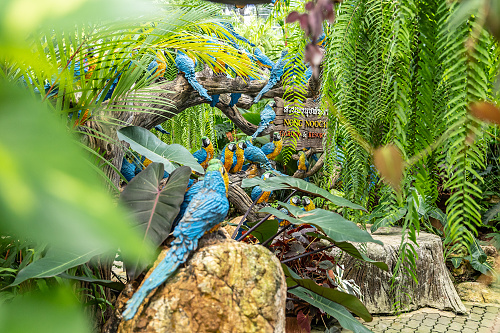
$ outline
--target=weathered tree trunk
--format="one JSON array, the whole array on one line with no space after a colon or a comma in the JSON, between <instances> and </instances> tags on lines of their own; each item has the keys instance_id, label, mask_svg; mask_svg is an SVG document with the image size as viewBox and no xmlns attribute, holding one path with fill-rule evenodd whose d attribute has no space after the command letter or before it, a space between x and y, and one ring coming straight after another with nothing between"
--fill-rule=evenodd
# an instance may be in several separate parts
<instances>
[{"instance_id":1,"label":"weathered tree trunk","mask_svg":"<svg viewBox=\"0 0 500 333\"><path fill-rule=\"evenodd\" d=\"M397 301L401 311L415 310L422 307L431 307L443 310L449 310L459 313L467 312L452 283L447 269L444 262L442 243L440 237L422 231L416 239L419 246L415 249L418 255L416 266L417 285L401 267L397 288L391 291L390 280L399 256L398 252L401 241L402 228L393 228L381 228L372 235L374 239L382 241L385 245L381 246L373 243L367 243L367 256L374 260L385 262L389 267L389 271L385 272L373 265L358 261L349 255L345 255L340 262L345 266L344 279L353 279L360 288L367 308L372 314L384 314L393 313L394 305Z\"/></svg>"}]
</instances>

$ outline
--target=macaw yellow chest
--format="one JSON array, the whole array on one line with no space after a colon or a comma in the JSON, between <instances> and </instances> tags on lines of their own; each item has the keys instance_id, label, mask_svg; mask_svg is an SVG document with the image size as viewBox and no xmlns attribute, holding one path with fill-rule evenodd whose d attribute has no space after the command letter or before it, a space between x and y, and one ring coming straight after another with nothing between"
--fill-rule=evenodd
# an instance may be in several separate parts
<instances>
[{"instance_id":1,"label":"macaw yellow chest","mask_svg":"<svg viewBox=\"0 0 500 333\"><path fill-rule=\"evenodd\" d=\"M281 141L276 141L274 142L275 146L275 149L271 153L267 155L267 158L270 159L274 160L280 153L282 149L282 141L280 140Z\"/></svg>"}]
</instances>

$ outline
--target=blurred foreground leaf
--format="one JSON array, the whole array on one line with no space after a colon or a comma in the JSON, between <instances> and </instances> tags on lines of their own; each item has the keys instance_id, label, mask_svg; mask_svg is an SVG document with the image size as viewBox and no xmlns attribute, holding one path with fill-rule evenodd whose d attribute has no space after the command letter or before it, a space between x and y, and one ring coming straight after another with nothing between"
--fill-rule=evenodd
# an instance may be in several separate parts
<instances>
[{"instance_id":1,"label":"blurred foreground leaf","mask_svg":"<svg viewBox=\"0 0 500 333\"><path fill-rule=\"evenodd\" d=\"M403 177L403 173L404 165L402 156L399 150L396 146L392 145L387 145L378 149L373 153L374 163L383 178L385 182L392 186L395 190L399 190L401 181Z\"/></svg>"},{"instance_id":2,"label":"blurred foreground leaf","mask_svg":"<svg viewBox=\"0 0 500 333\"><path fill-rule=\"evenodd\" d=\"M470 113L475 117L481 120L488 122L494 123L500 126L500 109L492 103L484 102L478 102L470 104Z\"/></svg>"},{"instance_id":3,"label":"blurred foreground leaf","mask_svg":"<svg viewBox=\"0 0 500 333\"><path fill-rule=\"evenodd\" d=\"M78 300L71 291L61 288L35 293L29 293L15 298L10 302L0 304L0 332L19 333L65 333L69 332L76 333L90 333L89 321L78 303Z\"/></svg>"},{"instance_id":4,"label":"blurred foreground leaf","mask_svg":"<svg viewBox=\"0 0 500 333\"><path fill-rule=\"evenodd\" d=\"M65 125L52 114L42 104L31 99L27 92L0 81L0 229L2 234L13 234L23 239L31 239L77 254L84 254L100 249L114 251L119 248L127 255L138 258L151 250L143 246L141 238L131 229L131 223L123 210L116 207L116 203L103 188L95 172Z\"/></svg>"}]
</instances>

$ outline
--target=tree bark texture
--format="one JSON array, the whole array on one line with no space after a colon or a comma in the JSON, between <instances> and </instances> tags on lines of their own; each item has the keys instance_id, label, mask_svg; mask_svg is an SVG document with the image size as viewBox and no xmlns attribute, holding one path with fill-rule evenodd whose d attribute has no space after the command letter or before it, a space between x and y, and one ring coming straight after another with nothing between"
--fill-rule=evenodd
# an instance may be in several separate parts
<instances>
[{"instance_id":1,"label":"tree bark texture","mask_svg":"<svg viewBox=\"0 0 500 333\"><path fill-rule=\"evenodd\" d=\"M402 228L392 228L381 228L372 235L374 239L382 241L383 246L372 243L367 243L367 256L373 260L385 262L389 267L389 271L385 272L373 265L364 262L360 262L349 255L345 255L340 262L345 268L343 279L353 279L360 288L363 296L363 302L372 314L388 314L394 311L393 304L400 302L400 311L411 311L423 307L431 307L443 310L449 310L459 313L465 313L466 309L462 303L453 285L444 262L442 243L440 237L422 231L417 238L418 246L416 250L418 257L416 264L416 273L418 284L401 268L399 275L396 289L391 289L390 280L399 255L398 251L401 242Z\"/></svg>"}]
</instances>

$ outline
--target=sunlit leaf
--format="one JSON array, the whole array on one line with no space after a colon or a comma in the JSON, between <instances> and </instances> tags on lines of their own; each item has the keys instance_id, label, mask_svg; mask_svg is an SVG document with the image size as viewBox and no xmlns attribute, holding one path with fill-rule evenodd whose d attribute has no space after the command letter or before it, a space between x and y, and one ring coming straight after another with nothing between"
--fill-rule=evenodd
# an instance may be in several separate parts
<instances>
[{"instance_id":1,"label":"sunlit leaf","mask_svg":"<svg viewBox=\"0 0 500 333\"><path fill-rule=\"evenodd\" d=\"M170 145L166 144L159 139L152 133L144 128L137 126L129 126L118 130L118 138L129 143L132 149L154 162L162 163L166 172L170 173L175 169L175 165L172 162L191 167L196 172L203 174L204 170L194 157L190 153L186 148L178 144L174 144Z\"/></svg>"},{"instance_id":2,"label":"sunlit leaf","mask_svg":"<svg viewBox=\"0 0 500 333\"><path fill-rule=\"evenodd\" d=\"M500 109L495 105L491 103L487 102L477 102L471 104L469 108L471 114L475 117L481 120L488 122L494 123L500 126Z\"/></svg>"},{"instance_id":3,"label":"sunlit leaf","mask_svg":"<svg viewBox=\"0 0 500 333\"><path fill-rule=\"evenodd\" d=\"M403 173L404 165L402 156L399 150L396 146L392 145L388 145L378 149L373 153L374 163L381 175L387 183L397 190L399 190L401 181L403 177Z\"/></svg>"}]
</instances>

